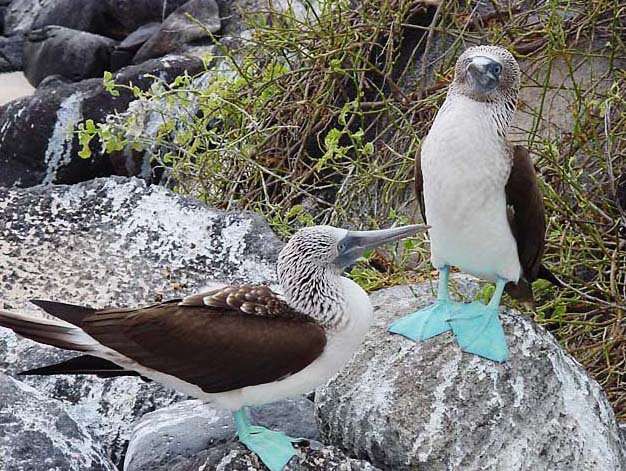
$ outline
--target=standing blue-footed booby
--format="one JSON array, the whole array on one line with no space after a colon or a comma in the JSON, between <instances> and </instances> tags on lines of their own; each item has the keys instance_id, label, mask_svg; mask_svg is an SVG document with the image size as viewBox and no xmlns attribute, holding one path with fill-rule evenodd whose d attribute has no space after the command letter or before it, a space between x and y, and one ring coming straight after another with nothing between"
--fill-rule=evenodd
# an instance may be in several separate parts
<instances>
[{"instance_id":1,"label":"standing blue-footed booby","mask_svg":"<svg viewBox=\"0 0 626 471\"><path fill-rule=\"evenodd\" d=\"M390 326L390 332L400 334L414 340L424 340L450 330L454 332L461 349L499 362L507 360L508 349L498 314L499 303L504 290L521 301L533 301L531 282L540 277L559 283L541 263L545 242L545 225L544 206L531 159L527 150L520 146L511 146L506 138L516 107L520 81L520 69L514 57L505 49L495 46L478 46L467 49L456 62L454 79L416 159L415 186L424 219L430 226L431 262L440 272L437 301L432 305L397 321ZM452 301L448 293L449 266L456 266L463 271L496 283L496 290L488 305L477 302L462 304Z\"/></svg>"},{"instance_id":2,"label":"standing blue-footed booby","mask_svg":"<svg viewBox=\"0 0 626 471\"><path fill-rule=\"evenodd\" d=\"M341 275L344 269L355 262L367 249L426 230L425 226L414 225L376 231L349 231L328 226L319 226L303 229L296 233L281 251L277 265L278 280L284 294L280 296L265 286L246 285L230 286L141 308L100 310L49 301L32 301L58 320L52 320L0 311L0 326L8 327L20 335L48 345L81 352L85 355L62 363L29 371L24 374L76 374L91 373L107 377L130 373L154 380L219 407L233 411L239 440L258 455L272 471L281 470L294 454L293 440L282 433L251 425L245 411L246 406L258 405L309 392L329 379L352 357L371 323L373 310L367 295L357 284Z\"/></svg>"}]
</instances>

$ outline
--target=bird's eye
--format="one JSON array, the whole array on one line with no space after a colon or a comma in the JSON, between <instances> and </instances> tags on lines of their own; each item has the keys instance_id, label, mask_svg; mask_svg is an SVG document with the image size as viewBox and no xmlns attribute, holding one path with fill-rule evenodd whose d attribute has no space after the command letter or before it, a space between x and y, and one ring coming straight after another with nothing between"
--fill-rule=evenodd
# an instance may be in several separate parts
<instances>
[{"instance_id":1,"label":"bird's eye","mask_svg":"<svg viewBox=\"0 0 626 471\"><path fill-rule=\"evenodd\" d=\"M499 74L501 73L502 68L500 64L495 64L494 67L494 73Z\"/></svg>"},{"instance_id":2,"label":"bird's eye","mask_svg":"<svg viewBox=\"0 0 626 471\"><path fill-rule=\"evenodd\" d=\"M341 243L339 244L338 245L338 250L339 252L343 252L345 249L345 244Z\"/></svg>"}]
</instances>

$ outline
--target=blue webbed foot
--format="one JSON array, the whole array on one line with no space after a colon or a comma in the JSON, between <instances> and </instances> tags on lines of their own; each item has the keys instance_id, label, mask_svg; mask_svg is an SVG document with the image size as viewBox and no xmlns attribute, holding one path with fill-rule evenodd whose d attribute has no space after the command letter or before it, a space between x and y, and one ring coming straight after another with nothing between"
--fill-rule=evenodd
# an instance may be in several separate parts
<instances>
[{"instance_id":1,"label":"blue webbed foot","mask_svg":"<svg viewBox=\"0 0 626 471\"><path fill-rule=\"evenodd\" d=\"M419 340L422 341L451 330L451 327L447 319L451 317L458 307L458 303L448 300L438 300L432 305L417 311L393 322L388 329L389 332L401 335L415 341Z\"/></svg>"},{"instance_id":2,"label":"blue webbed foot","mask_svg":"<svg viewBox=\"0 0 626 471\"><path fill-rule=\"evenodd\" d=\"M497 362L505 362L508 358L508 349L506 340L499 316L498 305L487 305L476 301L469 304L461 305L449 321L453 332L461 349L466 352L472 353Z\"/></svg>"},{"instance_id":3,"label":"blue webbed foot","mask_svg":"<svg viewBox=\"0 0 626 471\"><path fill-rule=\"evenodd\" d=\"M237 428L237 434L239 441L256 454L267 467L272 471L282 471L287 464L296 453L292 443L302 441L299 439L294 439L281 432L270 430L264 427L251 425L243 409L235 413L235 421Z\"/></svg>"}]
</instances>

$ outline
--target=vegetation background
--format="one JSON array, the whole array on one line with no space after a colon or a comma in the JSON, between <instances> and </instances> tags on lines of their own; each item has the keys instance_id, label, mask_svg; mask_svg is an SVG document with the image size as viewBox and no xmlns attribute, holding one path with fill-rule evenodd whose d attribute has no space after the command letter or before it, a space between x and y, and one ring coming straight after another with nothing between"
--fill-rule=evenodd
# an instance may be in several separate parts
<instances>
[{"instance_id":1,"label":"vegetation background","mask_svg":"<svg viewBox=\"0 0 626 471\"><path fill-rule=\"evenodd\" d=\"M523 69L523 86L510 139L530 148L541 180L548 218L546 263L565 284L563 290L536 282L537 306L532 310L516 306L551 331L605 388L620 420L626 420L626 93L625 4L617 0L505 2L501 0L428 2L406 0L318 1L302 11L277 12L273 9L245 17L250 29L237 37L215 37L214 54L206 58L207 72L197 77L182 76L172 84L157 82L148 93L133 89L138 98L127 113L110 118L106 123L86 122L79 133L85 159L100 146L106 153L133 152L140 156L148 153L164 179L179 192L196 196L213 207L250 209L264 215L278 233L286 237L301 226L315 223L370 227L418 219L412 188L413 157L446 93L457 55L472 43L499 44L514 52ZM395 253L371 253L350 275L368 290L430 278L428 240L418 239L404 242ZM104 78L112 94L120 91L108 74Z\"/></svg>"}]
</instances>

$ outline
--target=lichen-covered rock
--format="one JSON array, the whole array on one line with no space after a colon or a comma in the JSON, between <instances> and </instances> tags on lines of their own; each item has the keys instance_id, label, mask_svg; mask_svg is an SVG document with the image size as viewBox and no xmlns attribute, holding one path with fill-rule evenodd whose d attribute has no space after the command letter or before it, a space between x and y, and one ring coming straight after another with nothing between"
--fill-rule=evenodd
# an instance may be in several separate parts
<instances>
[{"instance_id":1,"label":"lichen-covered rock","mask_svg":"<svg viewBox=\"0 0 626 471\"><path fill-rule=\"evenodd\" d=\"M135 426L126 455L124 467L124 471L137 471L149 469L153 471L169 471L174 466L196 459L197 455L207 449L234 442L235 430L231 413L227 411L216 409L197 400L190 400L145 415ZM317 440L319 436L315 420L313 403L305 398L286 400L251 409L251 417L255 424L282 431L291 436L311 440Z\"/></svg>"},{"instance_id":2,"label":"lichen-covered rock","mask_svg":"<svg viewBox=\"0 0 626 471\"><path fill-rule=\"evenodd\" d=\"M414 343L402 337L389 335L386 330L390 322L432 302L434 298L427 284L415 287L399 287L378 291L371 296L376 320L361 349L349 365L316 394L316 407L323 442L338 445L352 455L363 458L384 469L402 470L489 469L524 470L620 470L626 463L614 414L601 388L557 343L551 335L521 314L508 310L501 315L510 350L510 359L504 364L498 364L460 351L450 333L419 343Z\"/></svg>"},{"instance_id":3,"label":"lichen-covered rock","mask_svg":"<svg viewBox=\"0 0 626 471\"><path fill-rule=\"evenodd\" d=\"M199 289L215 280L232 281L275 282L274 262L282 245L263 220L251 213L223 212L208 209L196 201L180 197L159 186L146 186L142 180L116 177L96 180L72 186L39 187L27 189L0 189L0 309L12 309L34 314L38 311L27 299L41 298L92 305L96 307L134 305L153 302L157 299L184 295ZM145 383L138 378L102 379L83 376L59 376L55 377L22 377L24 381L49 396L66 401L72 406L67 410L101 441L116 463L121 459L134 422L145 413L170 404L181 397L153 383ZM64 359L72 354L15 337L12 332L0 328L0 370L10 374Z\"/></svg>"},{"instance_id":4,"label":"lichen-covered rock","mask_svg":"<svg viewBox=\"0 0 626 471\"><path fill-rule=\"evenodd\" d=\"M19 32L24 33L30 31L30 30L35 19L43 4L52 3L52 0L12 0L6 10L4 20L4 35L8 36Z\"/></svg>"},{"instance_id":5,"label":"lichen-covered rock","mask_svg":"<svg viewBox=\"0 0 626 471\"><path fill-rule=\"evenodd\" d=\"M142 175L147 178L151 176L150 163L135 159L132 155L123 154L103 155L95 144L92 158L84 159L77 156L80 148L75 130L78 123L88 119L102 123L109 114L125 111L134 97L129 90L120 90L119 96L112 96L104 87L101 79L94 78L75 83L64 83L58 80L43 82L33 95L10 102L0 108L0 186L31 186L42 183L75 183L97 177L113 175ZM122 85L131 84L145 90L154 83L154 75L168 82L185 72L192 75L204 70L204 63L198 58L183 56L168 56L163 58L151 60L137 66L125 67L115 74L115 82Z\"/></svg>"},{"instance_id":6,"label":"lichen-covered rock","mask_svg":"<svg viewBox=\"0 0 626 471\"><path fill-rule=\"evenodd\" d=\"M61 402L49 399L31 387L0 373L0 468L6 471L37 470L91 471L115 471L115 467L108 459L103 449L80 424L67 414Z\"/></svg>"},{"instance_id":7,"label":"lichen-covered rock","mask_svg":"<svg viewBox=\"0 0 626 471\"><path fill-rule=\"evenodd\" d=\"M134 63L140 63L152 58L179 51L186 44L210 37L208 33L215 33L221 29L220 15L217 3L213 0L190 0L165 19L160 28L138 51L133 59Z\"/></svg>"},{"instance_id":8,"label":"lichen-covered rock","mask_svg":"<svg viewBox=\"0 0 626 471\"><path fill-rule=\"evenodd\" d=\"M47 26L41 29L31 31L26 36L27 40L24 49L24 73L31 84L36 87L45 78L52 75L59 75L68 80L75 82L89 78L102 77L105 70L110 70L111 54L117 42L107 37L58 26Z\"/></svg>"}]
</instances>

